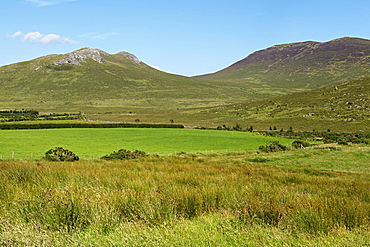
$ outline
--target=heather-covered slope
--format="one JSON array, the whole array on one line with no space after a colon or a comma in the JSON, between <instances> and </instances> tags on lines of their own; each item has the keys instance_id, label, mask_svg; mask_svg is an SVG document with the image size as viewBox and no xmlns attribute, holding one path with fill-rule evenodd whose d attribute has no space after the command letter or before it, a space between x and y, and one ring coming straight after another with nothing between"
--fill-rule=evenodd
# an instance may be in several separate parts
<instances>
[{"instance_id":1,"label":"heather-covered slope","mask_svg":"<svg viewBox=\"0 0 370 247\"><path fill-rule=\"evenodd\" d=\"M203 78L221 80L240 83L258 87L262 85L267 85L271 87L277 87L295 89L312 89L370 76L370 40L346 37L323 43L309 41L303 42L279 45L255 52L244 59L218 72L198 77Z\"/></svg>"}]
</instances>

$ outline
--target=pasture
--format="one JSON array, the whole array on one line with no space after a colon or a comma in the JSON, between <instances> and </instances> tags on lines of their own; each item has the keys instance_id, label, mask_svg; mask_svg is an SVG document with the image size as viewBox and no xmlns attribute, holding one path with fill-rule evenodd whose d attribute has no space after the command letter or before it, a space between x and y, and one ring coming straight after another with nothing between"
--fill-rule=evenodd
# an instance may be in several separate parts
<instances>
[{"instance_id":1,"label":"pasture","mask_svg":"<svg viewBox=\"0 0 370 247\"><path fill-rule=\"evenodd\" d=\"M77 154L80 158L97 158L120 149L141 150L151 154L172 154L178 152L208 152L252 150L257 150L260 145L265 145L267 141L279 141L284 144L290 144L292 140L278 138L264 137L255 133L243 132L184 129L116 128L108 129L95 128L91 129L53 129L31 130L0 130L0 157L4 159L13 157L18 159L41 158L48 149L56 147L62 147L70 150Z\"/></svg>"}]
</instances>

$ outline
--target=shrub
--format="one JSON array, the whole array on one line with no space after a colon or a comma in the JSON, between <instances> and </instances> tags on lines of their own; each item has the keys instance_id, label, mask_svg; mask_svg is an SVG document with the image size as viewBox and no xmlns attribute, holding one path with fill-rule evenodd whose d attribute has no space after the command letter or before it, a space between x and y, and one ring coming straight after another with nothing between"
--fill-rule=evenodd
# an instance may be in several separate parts
<instances>
[{"instance_id":1,"label":"shrub","mask_svg":"<svg viewBox=\"0 0 370 247\"><path fill-rule=\"evenodd\" d=\"M348 145L348 142L344 140L339 140L338 143L340 145Z\"/></svg>"},{"instance_id":2,"label":"shrub","mask_svg":"<svg viewBox=\"0 0 370 247\"><path fill-rule=\"evenodd\" d=\"M136 150L132 152L133 151L122 149L121 149L116 152L114 152L108 155L103 156L102 159L108 160L119 159L121 160L126 159L135 159L135 158L147 156L147 154L143 151Z\"/></svg>"},{"instance_id":3,"label":"shrub","mask_svg":"<svg viewBox=\"0 0 370 247\"><path fill-rule=\"evenodd\" d=\"M267 145L263 146L260 146L259 149L260 151L267 152L274 152L283 151L287 150L287 147L279 143L279 141L270 141L272 142L268 142Z\"/></svg>"},{"instance_id":4,"label":"shrub","mask_svg":"<svg viewBox=\"0 0 370 247\"><path fill-rule=\"evenodd\" d=\"M300 149L311 146L312 145L308 142L306 142L301 140L297 140L292 143L292 148L296 149Z\"/></svg>"},{"instance_id":5,"label":"shrub","mask_svg":"<svg viewBox=\"0 0 370 247\"><path fill-rule=\"evenodd\" d=\"M233 127L232 126L232 130L238 131L242 131L242 128L240 124L239 123L235 123L237 124Z\"/></svg>"},{"instance_id":6,"label":"shrub","mask_svg":"<svg viewBox=\"0 0 370 247\"><path fill-rule=\"evenodd\" d=\"M45 154L45 158L51 161L74 161L79 160L79 157L72 152L68 150L61 147L56 147L55 149L51 149L46 152Z\"/></svg>"}]
</instances>

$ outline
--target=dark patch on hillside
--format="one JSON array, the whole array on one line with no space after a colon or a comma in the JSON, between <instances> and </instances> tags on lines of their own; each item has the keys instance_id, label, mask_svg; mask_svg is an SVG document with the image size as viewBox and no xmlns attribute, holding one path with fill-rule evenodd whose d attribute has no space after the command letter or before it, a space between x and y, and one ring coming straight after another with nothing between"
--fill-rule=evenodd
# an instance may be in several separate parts
<instances>
[{"instance_id":1,"label":"dark patch on hillside","mask_svg":"<svg viewBox=\"0 0 370 247\"><path fill-rule=\"evenodd\" d=\"M360 60L370 56L370 40L346 37L323 43L315 42L312 41L288 44L277 45L267 49L255 52L244 59L228 67L242 68L246 66L255 66L259 63L268 62L269 64L266 69L271 70L275 70L287 64L296 65L316 66L319 65L328 65L334 62L347 61L356 62Z\"/></svg>"}]
</instances>

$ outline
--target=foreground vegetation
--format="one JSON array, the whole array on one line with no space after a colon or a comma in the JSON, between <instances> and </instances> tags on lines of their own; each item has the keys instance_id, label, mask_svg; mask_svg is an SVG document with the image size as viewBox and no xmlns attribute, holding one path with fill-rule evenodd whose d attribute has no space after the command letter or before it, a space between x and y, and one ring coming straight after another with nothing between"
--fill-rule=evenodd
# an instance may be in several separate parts
<instances>
[{"instance_id":1,"label":"foreground vegetation","mask_svg":"<svg viewBox=\"0 0 370 247\"><path fill-rule=\"evenodd\" d=\"M325 144L304 149L273 153L242 152L203 154L183 154L157 157L150 156L129 160L83 160L72 162L50 162L42 159L33 161L11 160L0 160L0 244L10 246L38 246L42 245L67 246L365 246L370 244L370 171L368 166L370 147L356 145L340 146Z\"/></svg>"}]
</instances>

